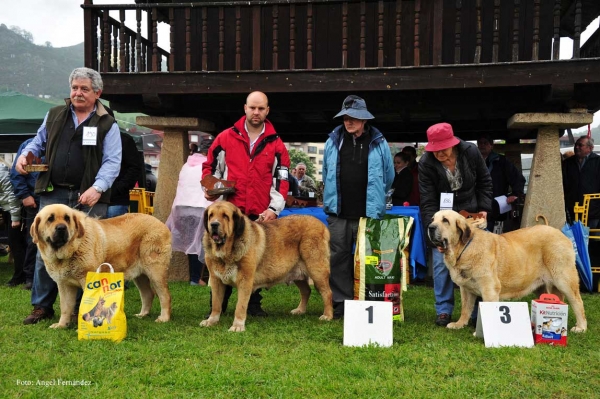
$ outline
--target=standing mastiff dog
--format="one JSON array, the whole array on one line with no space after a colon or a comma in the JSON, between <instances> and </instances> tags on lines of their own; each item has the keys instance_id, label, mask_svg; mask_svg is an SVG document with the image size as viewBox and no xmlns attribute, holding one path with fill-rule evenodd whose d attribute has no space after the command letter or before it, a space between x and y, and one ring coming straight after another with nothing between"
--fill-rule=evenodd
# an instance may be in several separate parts
<instances>
[{"instance_id":1,"label":"standing mastiff dog","mask_svg":"<svg viewBox=\"0 0 600 399\"><path fill-rule=\"evenodd\" d=\"M311 290L307 280L310 276L321 295L324 303L324 311L321 320L331 320L333 316L332 295L329 285L329 276L330 272L329 231L323 223L314 217L305 215L289 216L264 223L253 222L234 205L226 201L218 201L207 207L204 216L204 223L206 230L203 239L206 263L210 273L209 285L212 291L212 311L208 319L199 324L206 327L217 324L220 317L225 284L237 287L238 295L234 321L230 331L241 332L245 330L248 301L253 290L281 283L294 282L300 290L301 298L299 306L290 313L295 314L304 314Z\"/></svg>"},{"instance_id":2,"label":"standing mastiff dog","mask_svg":"<svg viewBox=\"0 0 600 399\"><path fill-rule=\"evenodd\" d=\"M547 292L555 294L562 299L566 296L575 314L577 323L570 331L583 333L588 328L583 304L579 291L579 278L575 263L575 255L571 241L559 230L550 226L539 225L514 231L499 235L474 227L470 221L454 211L445 210L437 212L428 228L428 234L431 241L444 255L444 260L452 279L460 288L462 306L459 321L447 324L447 328L460 329L468 323L477 296L481 296L484 301L495 302L502 300L522 297L541 287Z\"/></svg>"}]
</instances>

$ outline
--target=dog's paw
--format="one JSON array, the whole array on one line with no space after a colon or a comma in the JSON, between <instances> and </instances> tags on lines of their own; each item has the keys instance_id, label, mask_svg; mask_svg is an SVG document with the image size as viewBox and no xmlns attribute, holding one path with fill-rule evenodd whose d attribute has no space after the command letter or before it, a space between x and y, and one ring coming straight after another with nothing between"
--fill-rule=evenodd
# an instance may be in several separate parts
<instances>
[{"instance_id":1,"label":"dog's paw","mask_svg":"<svg viewBox=\"0 0 600 399\"><path fill-rule=\"evenodd\" d=\"M329 321L333 319L333 316L329 316L324 314L319 317L319 320Z\"/></svg>"},{"instance_id":2,"label":"dog's paw","mask_svg":"<svg viewBox=\"0 0 600 399\"><path fill-rule=\"evenodd\" d=\"M200 322L200 326L205 327L210 327L217 324L218 320L217 321L209 319L204 320Z\"/></svg>"},{"instance_id":3,"label":"dog's paw","mask_svg":"<svg viewBox=\"0 0 600 399\"><path fill-rule=\"evenodd\" d=\"M306 313L306 309L303 309L297 308L289 312L293 315L301 315Z\"/></svg>"},{"instance_id":4,"label":"dog's paw","mask_svg":"<svg viewBox=\"0 0 600 399\"><path fill-rule=\"evenodd\" d=\"M575 327L572 327L570 331L574 333L582 333L586 331L587 330L578 326L573 326Z\"/></svg>"},{"instance_id":5,"label":"dog's paw","mask_svg":"<svg viewBox=\"0 0 600 399\"><path fill-rule=\"evenodd\" d=\"M51 324L49 328L54 329L63 329L68 327L68 324L66 325L58 323Z\"/></svg>"},{"instance_id":6,"label":"dog's paw","mask_svg":"<svg viewBox=\"0 0 600 399\"><path fill-rule=\"evenodd\" d=\"M137 313L139 314L135 314L134 316L140 318L142 318L148 316L149 313Z\"/></svg>"},{"instance_id":7,"label":"dog's paw","mask_svg":"<svg viewBox=\"0 0 600 399\"><path fill-rule=\"evenodd\" d=\"M167 316L162 316L162 315L158 317L155 321L155 322L160 323L168 322L171 319Z\"/></svg>"},{"instance_id":8,"label":"dog's paw","mask_svg":"<svg viewBox=\"0 0 600 399\"><path fill-rule=\"evenodd\" d=\"M464 323L452 322L450 323L448 323L446 327L450 329L462 329L465 325Z\"/></svg>"},{"instance_id":9,"label":"dog's paw","mask_svg":"<svg viewBox=\"0 0 600 399\"><path fill-rule=\"evenodd\" d=\"M245 330L245 326L243 325L235 325L235 324L231 326L229 330L231 332L244 332Z\"/></svg>"}]
</instances>

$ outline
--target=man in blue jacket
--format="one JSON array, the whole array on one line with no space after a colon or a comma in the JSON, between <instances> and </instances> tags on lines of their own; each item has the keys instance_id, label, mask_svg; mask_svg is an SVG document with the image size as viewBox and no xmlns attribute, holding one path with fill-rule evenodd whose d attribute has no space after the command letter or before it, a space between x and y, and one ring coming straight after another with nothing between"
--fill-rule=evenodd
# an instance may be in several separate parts
<instances>
[{"instance_id":1,"label":"man in blue jacket","mask_svg":"<svg viewBox=\"0 0 600 399\"><path fill-rule=\"evenodd\" d=\"M341 111L334 118L343 117L343 124L337 127L330 133L325 145L322 174L324 183L323 204L331 234L330 247L331 254L330 263L331 267L330 284L333 294L334 318L340 319L344 314L344 301L354 299L354 271L353 248L356 241L360 217L381 219L386 213L386 204L385 195L392 185L395 174L390 149L382 133L374 127L366 123L375 117L367 110L365 100L352 94L345 98Z\"/></svg>"}]
</instances>

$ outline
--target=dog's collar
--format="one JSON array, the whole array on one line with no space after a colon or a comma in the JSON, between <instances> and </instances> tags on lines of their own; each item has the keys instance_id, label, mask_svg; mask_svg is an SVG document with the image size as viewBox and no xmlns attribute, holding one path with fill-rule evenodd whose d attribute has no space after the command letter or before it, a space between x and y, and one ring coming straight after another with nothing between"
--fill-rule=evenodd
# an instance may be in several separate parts
<instances>
[{"instance_id":1,"label":"dog's collar","mask_svg":"<svg viewBox=\"0 0 600 399\"><path fill-rule=\"evenodd\" d=\"M459 255L456 260L457 263L458 261L464 252L470 244L472 242L473 238L472 236L471 238L467 243Z\"/></svg>"}]
</instances>

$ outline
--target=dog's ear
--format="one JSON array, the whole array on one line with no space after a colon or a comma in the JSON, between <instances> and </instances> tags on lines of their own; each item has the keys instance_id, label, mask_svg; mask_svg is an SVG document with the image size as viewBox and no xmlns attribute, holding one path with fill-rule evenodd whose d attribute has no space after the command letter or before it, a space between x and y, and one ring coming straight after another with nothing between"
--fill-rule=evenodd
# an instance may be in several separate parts
<instances>
[{"instance_id":1,"label":"dog's ear","mask_svg":"<svg viewBox=\"0 0 600 399\"><path fill-rule=\"evenodd\" d=\"M471 238L473 233L469 225L467 224L466 219L462 218L463 219L460 218L456 220L456 226L460 241L464 244L466 244Z\"/></svg>"},{"instance_id":2,"label":"dog's ear","mask_svg":"<svg viewBox=\"0 0 600 399\"><path fill-rule=\"evenodd\" d=\"M245 228L245 218L244 216L239 209L236 209L236 210L233 215L234 230L234 234L235 238L238 238L242 236L244 232Z\"/></svg>"},{"instance_id":3,"label":"dog's ear","mask_svg":"<svg viewBox=\"0 0 600 399\"><path fill-rule=\"evenodd\" d=\"M72 216L75 227L77 231L77 238L81 238L84 236L85 230L83 224L80 219L76 214L72 214L74 215Z\"/></svg>"},{"instance_id":4,"label":"dog's ear","mask_svg":"<svg viewBox=\"0 0 600 399\"><path fill-rule=\"evenodd\" d=\"M209 232L208 225L208 207L207 207L204 212L203 217L203 221L204 227L206 232Z\"/></svg>"},{"instance_id":5,"label":"dog's ear","mask_svg":"<svg viewBox=\"0 0 600 399\"><path fill-rule=\"evenodd\" d=\"M30 234L32 238L32 243L37 244L39 239L38 230L39 225L41 221L41 218L38 214L35 218L34 223L31 225L30 230Z\"/></svg>"}]
</instances>

